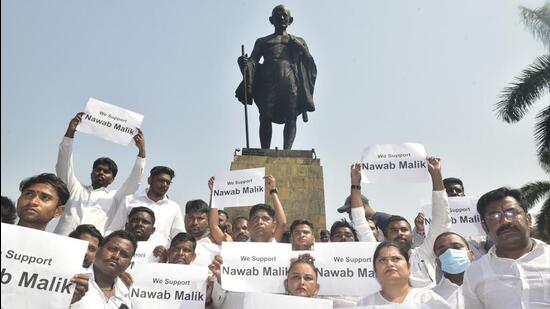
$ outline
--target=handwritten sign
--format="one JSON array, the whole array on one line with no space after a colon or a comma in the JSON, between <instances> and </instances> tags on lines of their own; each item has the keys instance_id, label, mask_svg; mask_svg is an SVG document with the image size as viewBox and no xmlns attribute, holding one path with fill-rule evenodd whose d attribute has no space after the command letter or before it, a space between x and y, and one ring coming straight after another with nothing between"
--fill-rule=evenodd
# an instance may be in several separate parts
<instances>
[{"instance_id":1,"label":"handwritten sign","mask_svg":"<svg viewBox=\"0 0 550 309\"><path fill-rule=\"evenodd\" d=\"M381 287L375 277L372 258L378 242L335 242L333 243L316 243L314 249L315 265L318 269L318 282L320 286L319 295L335 295L358 296L366 296L375 292L379 291Z\"/></svg>"},{"instance_id":2,"label":"handwritten sign","mask_svg":"<svg viewBox=\"0 0 550 309\"><path fill-rule=\"evenodd\" d=\"M451 231L452 231L465 237L479 236L486 235L481 225L481 220L476 207L477 201L477 197L448 197L451 217ZM432 218L432 205L429 203L425 203L422 209L425 216L425 231L428 232Z\"/></svg>"},{"instance_id":3,"label":"handwritten sign","mask_svg":"<svg viewBox=\"0 0 550 309\"><path fill-rule=\"evenodd\" d=\"M1 293L1 308L31 308L35 309L50 308L61 308L65 309L69 307L75 285L70 282L71 278L76 274L83 273L82 262L88 247L88 242L33 229L1 223Z\"/></svg>"},{"instance_id":4,"label":"handwritten sign","mask_svg":"<svg viewBox=\"0 0 550 309\"><path fill-rule=\"evenodd\" d=\"M212 194L212 207L215 208L222 209L226 207L247 206L265 202L265 182L264 178L265 174L265 168L256 168L252 169L237 170L223 173L221 173L215 176L215 181Z\"/></svg>"},{"instance_id":5,"label":"handwritten sign","mask_svg":"<svg viewBox=\"0 0 550 309\"><path fill-rule=\"evenodd\" d=\"M123 145L128 145L132 140L133 136L138 133L137 128L141 127L144 116L126 109L92 98L90 98L84 110L85 114L77 128L78 131L94 135L106 140Z\"/></svg>"},{"instance_id":6,"label":"handwritten sign","mask_svg":"<svg viewBox=\"0 0 550 309\"><path fill-rule=\"evenodd\" d=\"M206 280L208 275L208 271L207 267L203 267L190 265L170 264L157 263L153 264L136 263L132 270L132 275L134 282L130 291L130 296L133 308L136 309L162 308L169 309L187 308L192 309L203 309L205 305Z\"/></svg>"},{"instance_id":7,"label":"handwritten sign","mask_svg":"<svg viewBox=\"0 0 550 309\"><path fill-rule=\"evenodd\" d=\"M406 143L402 144L378 144L370 146L364 149L362 157L362 181L368 183L387 183L410 182L429 182L430 178L427 167L426 156L426 152L423 145L414 143Z\"/></svg>"},{"instance_id":8,"label":"handwritten sign","mask_svg":"<svg viewBox=\"0 0 550 309\"><path fill-rule=\"evenodd\" d=\"M283 282L286 278L287 273L287 269L290 263L291 253L291 245L282 243L265 243L243 242L222 242L221 254L223 258L223 262L221 270L222 281L222 288L232 291L241 292L285 293Z\"/></svg>"}]
</instances>

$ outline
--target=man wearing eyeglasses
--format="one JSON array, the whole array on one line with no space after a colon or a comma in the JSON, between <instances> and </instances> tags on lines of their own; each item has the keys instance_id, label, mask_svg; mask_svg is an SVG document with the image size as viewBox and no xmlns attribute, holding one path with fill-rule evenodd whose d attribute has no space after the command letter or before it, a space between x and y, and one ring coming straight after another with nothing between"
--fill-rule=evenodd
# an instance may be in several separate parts
<instances>
[{"instance_id":1,"label":"man wearing eyeglasses","mask_svg":"<svg viewBox=\"0 0 550 309\"><path fill-rule=\"evenodd\" d=\"M527 204L520 190L503 187L484 194L478 201L477 210L482 220L482 226L494 243L494 245L485 256L474 262L465 273L463 288L465 308L548 308L550 304L550 245L530 237L531 223L531 216L527 212Z\"/></svg>"}]
</instances>

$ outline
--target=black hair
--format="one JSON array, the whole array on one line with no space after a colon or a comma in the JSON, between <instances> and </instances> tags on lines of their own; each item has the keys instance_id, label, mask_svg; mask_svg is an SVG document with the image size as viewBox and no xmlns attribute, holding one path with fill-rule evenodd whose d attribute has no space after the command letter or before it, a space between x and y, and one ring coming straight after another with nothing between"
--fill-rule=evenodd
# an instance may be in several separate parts
<instances>
[{"instance_id":1,"label":"black hair","mask_svg":"<svg viewBox=\"0 0 550 309\"><path fill-rule=\"evenodd\" d=\"M439 235L438 235L434 241L434 243L433 250L435 254L436 248L436 244L439 239L446 236L451 235L455 235L457 236L463 241L469 251L470 247L469 244L465 238L461 235L454 232L444 232Z\"/></svg>"},{"instance_id":2,"label":"black hair","mask_svg":"<svg viewBox=\"0 0 550 309\"><path fill-rule=\"evenodd\" d=\"M311 231L314 231L314 228L313 223L307 220L301 219L298 219L294 220L290 227L290 231L291 235L293 233L295 228L299 225L306 225L310 227Z\"/></svg>"},{"instance_id":3,"label":"black hair","mask_svg":"<svg viewBox=\"0 0 550 309\"><path fill-rule=\"evenodd\" d=\"M280 243L291 243L291 232L289 231L285 231L282 236Z\"/></svg>"},{"instance_id":4,"label":"black hair","mask_svg":"<svg viewBox=\"0 0 550 309\"><path fill-rule=\"evenodd\" d=\"M150 176L152 177L156 176L160 174L166 174L170 176L172 180L174 177L175 179L175 173L171 168L164 166L156 166L152 168L150 172Z\"/></svg>"},{"instance_id":5,"label":"black hair","mask_svg":"<svg viewBox=\"0 0 550 309\"><path fill-rule=\"evenodd\" d=\"M102 247L110 241L111 239L116 237L128 240L131 242L134 247L134 252L133 250L132 255L134 254L137 249L137 240L135 236L131 233L124 230L117 230L106 236L100 243L99 247Z\"/></svg>"},{"instance_id":6,"label":"black hair","mask_svg":"<svg viewBox=\"0 0 550 309\"><path fill-rule=\"evenodd\" d=\"M239 217L235 217L232 222L232 225L235 225L235 222L238 220L244 220L248 222L249 220L249 219L243 216L237 216Z\"/></svg>"},{"instance_id":7,"label":"black hair","mask_svg":"<svg viewBox=\"0 0 550 309\"><path fill-rule=\"evenodd\" d=\"M81 235L86 234L88 234L93 237L97 239L99 244L103 241L103 237L100 232L94 225L90 224L82 224L78 226L67 236L73 238L80 239Z\"/></svg>"},{"instance_id":8,"label":"black hair","mask_svg":"<svg viewBox=\"0 0 550 309\"><path fill-rule=\"evenodd\" d=\"M381 242L377 247L374 253L373 258L373 266L375 270L376 268L376 261L382 249L390 247L394 247L398 249L400 254L406 259L407 263L409 263L409 254L407 248L401 242L397 241L386 241L388 240Z\"/></svg>"},{"instance_id":9,"label":"black hair","mask_svg":"<svg viewBox=\"0 0 550 309\"><path fill-rule=\"evenodd\" d=\"M58 177L54 174L50 173L44 173L37 175L26 179L21 182L19 187L21 194L25 190L32 185L37 184L46 183L52 186L56 190L59 200L58 206L65 205L69 198L70 194L68 189L65 183Z\"/></svg>"},{"instance_id":10,"label":"black hair","mask_svg":"<svg viewBox=\"0 0 550 309\"><path fill-rule=\"evenodd\" d=\"M330 236L331 240L332 238L335 233L337 228L344 227L345 227L349 228L352 232L354 236L354 240L358 242L358 238L357 233L354 227L345 219L340 219L342 220L335 221L331 227L330 232Z\"/></svg>"},{"instance_id":11,"label":"black hair","mask_svg":"<svg viewBox=\"0 0 550 309\"><path fill-rule=\"evenodd\" d=\"M330 232L328 230L322 229L324 230L320 230L319 234L322 235L326 235L330 236Z\"/></svg>"},{"instance_id":12,"label":"black hair","mask_svg":"<svg viewBox=\"0 0 550 309\"><path fill-rule=\"evenodd\" d=\"M96 159L93 164L93 169L94 169L99 165L106 165L111 172L113 176L113 178L116 177L118 170L117 164L111 159L107 157L102 157L97 159Z\"/></svg>"},{"instance_id":13,"label":"black hair","mask_svg":"<svg viewBox=\"0 0 550 309\"><path fill-rule=\"evenodd\" d=\"M305 254L300 254L296 259L296 257L291 259L291 262L289 267L288 268L287 274L290 274L291 269L296 265L302 263L310 265L314 271L314 272L317 279L319 271L317 268L314 264L315 258L308 253L303 253Z\"/></svg>"},{"instance_id":14,"label":"black hair","mask_svg":"<svg viewBox=\"0 0 550 309\"><path fill-rule=\"evenodd\" d=\"M513 189L506 187L502 187L497 189L490 191L486 193L480 197L477 203L477 211L483 221L485 218L485 212L488 205L493 202L501 200L509 196L514 198L519 204L526 214L528 212L527 203L521 191L517 189Z\"/></svg>"},{"instance_id":15,"label":"black hair","mask_svg":"<svg viewBox=\"0 0 550 309\"><path fill-rule=\"evenodd\" d=\"M196 249L196 239L190 234L183 232L181 232L174 236L174 237L171 241L170 248L174 247L177 244L175 243L184 242L191 242L194 250Z\"/></svg>"},{"instance_id":16,"label":"black hair","mask_svg":"<svg viewBox=\"0 0 550 309\"><path fill-rule=\"evenodd\" d=\"M389 226L391 222L398 221L404 221L409 225L409 229L411 229L411 226L407 219L404 218L404 217L397 215L393 215L389 217L387 221L385 230L382 232L384 232L384 236L387 237L388 233Z\"/></svg>"},{"instance_id":17,"label":"black hair","mask_svg":"<svg viewBox=\"0 0 550 309\"><path fill-rule=\"evenodd\" d=\"M218 214L224 214L226 217L229 222L229 214L225 211L221 209L218 209Z\"/></svg>"},{"instance_id":18,"label":"black hair","mask_svg":"<svg viewBox=\"0 0 550 309\"><path fill-rule=\"evenodd\" d=\"M464 191L464 186L462 180L458 178L451 177L443 179L444 187L447 188L451 185L454 184L459 184L462 188Z\"/></svg>"},{"instance_id":19,"label":"black hair","mask_svg":"<svg viewBox=\"0 0 550 309\"><path fill-rule=\"evenodd\" d=\"M261 210L265 210L272 219L275 219L275 211L270 205L259 203L261 204L257 204L252 207L249 212L249 218L252 218L256 213L257 212Z\"/></svg>"},{"instance_id":20,"label":"black hair","mask_svg":"<svg viewBox=\"0 0 550 309\"><path fill-rule=\"evenodd\" d=\"M154 225L156 220L154 211L151 209L147 207L141 206L137 207L135 207L131 209L130 213L128 215L128 222L129 222L131 217L132 217L137 213L141 212L145 212L149 214L151 216L152 220L152 224Z\"/></svg>"},{"instance_id":21,"label":"black hair","mask_svg":"<svg viewBox=\"0 0 550 309\"><path fill-rule=\"evenodd\" d=\"M200 199L195 199L197 200L191 200L186 203L185 210L185 215L189 214L193 212L197 212L208 213L209 209L209 208L208 204L204 201Z\"/></svg>"},{"instance_id":22,"label":"black hair","mask_svg":"<svg viewBox=\"0 0 550 309\"><path fill-rule=\"evenodd\" d=\"M16 208L14 203L12 200L5 196L1 196L1 219L2 223L14 224L17 217Z\"/></svg>"}]
</instances>

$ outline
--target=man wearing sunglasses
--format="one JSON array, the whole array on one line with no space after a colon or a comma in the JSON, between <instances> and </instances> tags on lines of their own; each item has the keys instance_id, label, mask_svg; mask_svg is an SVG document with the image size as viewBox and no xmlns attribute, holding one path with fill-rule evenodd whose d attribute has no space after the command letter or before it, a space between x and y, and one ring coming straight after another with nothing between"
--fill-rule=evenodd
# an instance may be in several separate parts
<instances>
[{"instance_id":1,"label":"man wearing sunglasses","mask_svg":"<svg viewBox=\"0 0 550 309\"><path fill-rule=\"evenodd\" d=\"M494 241L494 245L487 254L472 264L466 271L464 279L463 289L465 308L547 308L550 304L550 245L530 237L531 223L531 216L527 212L527 204L520 190L503 187L486 193L478 200L477 209L482 221L482 225L489 237Z\"/></svg>"}]
</instances>

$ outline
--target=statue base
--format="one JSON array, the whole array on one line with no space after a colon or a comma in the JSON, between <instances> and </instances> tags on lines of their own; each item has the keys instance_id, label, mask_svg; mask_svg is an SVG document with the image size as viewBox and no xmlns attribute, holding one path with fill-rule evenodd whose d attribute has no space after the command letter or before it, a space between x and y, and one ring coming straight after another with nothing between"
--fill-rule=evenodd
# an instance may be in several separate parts
<instances>
[{"instance_id":1,"label":"statue base","mask_svg":"<svg viewBox=\"0 0 550 309\"><path fill-rule=\"evenodd\" d=\"M293 221L297 219L306 219L314 224L316 240L318 237L318 232L326 227L323 172L320 160L316 157L315 150L288 150L244 148L241 150L237 149L230 169L235 170L266 167L266 175L272 174L276 179L279 197L284 208L288 223L287 227L288 231ZM246 207L235 207L223 209L229 214L231 220L239 215L248 218L251 206ZM271 198L267 191L265 202L272 205Z\"/></svg>"}]
</instances>

